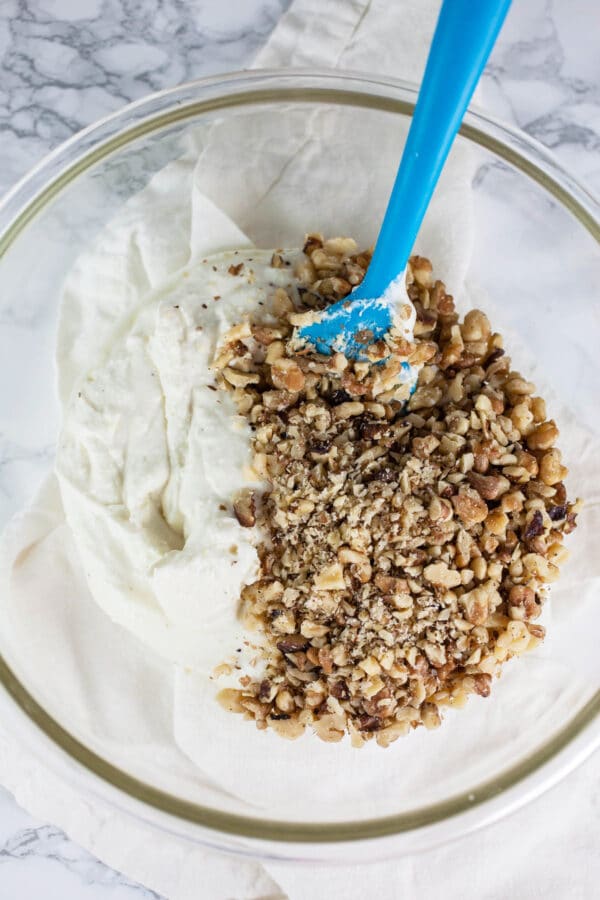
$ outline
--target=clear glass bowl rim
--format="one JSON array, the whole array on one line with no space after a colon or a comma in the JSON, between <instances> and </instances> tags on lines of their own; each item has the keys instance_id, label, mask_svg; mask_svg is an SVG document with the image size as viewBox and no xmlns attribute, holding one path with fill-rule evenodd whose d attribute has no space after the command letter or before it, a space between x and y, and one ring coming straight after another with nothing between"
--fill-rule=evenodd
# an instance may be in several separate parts
<instances>
[{"instance_id":1,"label":"clear glass bowl rim","mask_svg":"<svg viewBox=\"0 0 600 900\"><path fill-rule=\"evenodd\" d=\"M553 739L491 780L467 791L423 808L381 818L345 823L289 823L226 813L178 798L140 781L103 759L62 727L30 694L0 654L0 683L20 711L58 750L94 778L149 813L165 814L176 832L186 825L197 825L212 835L211 845L231 848L227 835L280 844L328 844L410 834L418 830L434 828L452 820L452 837L504 816L550 787L591 754L600 744L600 690ZM144 97L79 132L41 160L0 202L0 258L37 214L76 177L109 154L149 133L202 113L259 103L282 102L313 102L352 105L407 115L413 113L418 87L396 79L353 72L308 69L256 70L200 79ZM600 244L600 203L563 168L546 148L522 132L471 108L460 129L463 136L491 151L544 188L577 219L580 225Z\"/></svg>"}]
</instances>

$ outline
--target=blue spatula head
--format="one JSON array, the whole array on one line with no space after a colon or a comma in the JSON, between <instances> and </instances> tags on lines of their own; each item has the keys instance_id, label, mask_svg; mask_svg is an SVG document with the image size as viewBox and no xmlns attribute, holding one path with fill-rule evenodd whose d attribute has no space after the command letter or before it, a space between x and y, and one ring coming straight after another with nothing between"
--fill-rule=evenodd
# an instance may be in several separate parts
<instances>
[{"instance_id":1,"label":"blue spatula head","mask_svg":"<svg viewBox=\"0 0 600 900\"><path fill-rule=\"evenodd\" d=\"M370 288L370 280L368 276L346 297L314 315L313 320L297 329L296 339L313 345L319 353L326 354L341 352L350 359L369 361L366 351L368 347L392 333L412 341L415 311L406 291L406 275L404 271L390 283L380 295L374 294Z\"/></svg>"},{"instance_id":2,"label":"blue spatula head","mask_svg":"<svg viewBox=\"0 0 600 900\"><path fill-rule=\"evenodd\" d=\"M394 323L395 312L393 298L388 293L404 269L443 166L473 92L510 5L510 0L443 0L409 134L370 265L363 283L348 297L325 310L317 321L302 326L297 336L313 344L321 354L341 350L348 356L361 359L364 352L363 333L370 333L368 344L381 339Z\"/></svg>"},{"instance_id":3,"label":"blue spatula head","mask_svg":"<svg viewBox=\"0 0 600 900\"><path fill-rule=\"evenodd\" d=\"M368 359L366 352L367 346L385 337L392 327L393 318L391 306L381 298L375 301L368 298L356 299L351 295L324 309L315 321L298 329L297 338L313 345L318 352L324 354L339 352L352 359Z\"/></svg>"},{"instance_id":4,"label":"blue spatula head","mask_svg":"<svg viewBox=\"0 0 600 900\"><path fill-rule=\"evenodd\" d=\"M394 336L412 340L415 317L415 311L406 291L404 271L387 289L382 296L373 299L365 282L360 285L348 296L314 315L313 320L297 329L296 339L311 345L318 353L327 354L340 352L352 360L374 362L367 352L369 346L384 339L388 340ZM411 392L416 385L419 370L403 361L397 380L399 384L411 383ZM384 362L389 354L378 355L380 364Z\"/></svg>"}]
</instances>

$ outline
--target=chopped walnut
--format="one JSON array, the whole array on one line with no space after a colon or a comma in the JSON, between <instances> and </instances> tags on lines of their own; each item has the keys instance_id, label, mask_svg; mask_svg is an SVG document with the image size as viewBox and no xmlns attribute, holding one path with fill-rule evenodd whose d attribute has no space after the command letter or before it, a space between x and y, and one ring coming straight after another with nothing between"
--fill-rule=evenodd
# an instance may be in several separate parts
<instances>
[{"instance_id":1,"label":"chopped walnut","mask_svg":"<svg viewBox=\"0 0 600 900\"><path fill-rule=\"evenodd\" d=\"M417 317L414 342L394 340L366 346L370 362L355 362L338 353L328 357L292 344L293 328L362 281L371 253L358 251L352 238L306 237L303 258L293 263L277 250L271 264L295 273L295 289L274 288L269 319L241 323L229 332L213 363L217 386L230 393L253 430L254 471L268 484L259 504L251 490L233 498L234 513L244 527L259 526L261 575L241 592L241 615L248 627L260 628L265 639L265 668L260 679L245 675L238 689L221 692L222 705L291 740L310 726L323 741L338 742L348 732L355 747L373 739L384 748L417 726L438 727L443 706L461 707L470 693L486 698L503 663L542 641L545 630L534 622L567 554L562 538L575 528L579 502L569 502L563 481L567 471L555 443L559 431L531 384L515 370L484 312L472 309L461 322L443 282L434 279L430 260L412 257L406 283ZM410 400L397 391L397 374L405 361L422 366L417 388Z\"/></svg>"},{"instance_id":2,"label":"chopped walnut","mask_svg":"<svg viewBox=\"0 0 600 900\"><path fill-rule=\"evenodd\" d=\"M239 523L244 527L251 527L255 525L256 521L255 496L254 492L249 490L242 490L234 501L233 506L235 515Z\"/></svg>"},{"instance_id":3,"label":"chopped walnut","mask_svg":"<svg viewBox=\"0 0 600 900\"><path fill-rule=\"evenodd\" d=\"M484 521L488 514L488 507L482 496L475 490L466 489L451 499L459 517L466 526L472 526Z\"/></svg>"}]
</instances>

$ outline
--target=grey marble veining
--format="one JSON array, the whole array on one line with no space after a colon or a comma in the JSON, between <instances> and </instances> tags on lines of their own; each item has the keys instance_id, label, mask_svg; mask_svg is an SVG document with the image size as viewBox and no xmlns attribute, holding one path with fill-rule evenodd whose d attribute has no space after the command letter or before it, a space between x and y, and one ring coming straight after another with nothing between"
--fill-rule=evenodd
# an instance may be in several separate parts
<instances>
[{"instance_id":1,"label":"grey marble veining","mask_svg":"<svg viewBox=\"0 0 600 900\"><path fill-rule=\"evenodd\" d=\"M291 0L206 0L190 3L179 0L4 0L0 5L0 126L2 130L2 167L0 173L0 192L4 191L47 151L84 126L146 94L202 76L247 66Z\"/></svg>"},{"instance_id":2,"label":"grey marble veining","mask_svg":"<svg viewBox=\"0 0 600 900\"><path fill-rule=\"evenodd\" d=\"M102 900L107 897L113 900L142 900L161 900L161 896L155 892L141 887L118 872L106 866L72 842L55 826L35 824L27 815L11 805L9 796L3 789L0 793L3 814L0 824L0 896L7 899L32 900L54 897L69 900L84 896L88 900ZM5 825L12 826L13 830L9 832Z\"/></svg>"},{"instance_id":3,"label":"grey marble veining","mask_svg":"<svg viewBox=\"0 0 600 900\"><path fill-rule=\"evenodd\" d=\"M500 118L512 122L552 150L564 166L594 193L600 196L600 53L597 48L600 31L600 4L593 0L518 0L510 12L485 74L486 110Z\"/></svg>"},{"instance_id":4,"label":"grey marble veining","mask_svg":"<svg viewBox=\"0 0 600 900\"><path fill-rule=\"evenodd\" d=\"M48 151L82 127L149 92L201 76L247 66L291 0L14 0L0 0L0 195ZM516 0L485 75L485 111L516 124L555 152L564 165L593 191L600 195L600 4L595 0ZM0 788L0 897L10 900L83 900L155 898L159 897L98 862L52 826L36 823ZM13 485L38 480L52 455L52 446L30 447L2 430L0 434L0 508L9 508ZM588 765L589 805L581 774L576 782L581 793L582 815L597 810L598 796L592 789L595 769ZM557 790L570 791L574 775Z\"/></svg>"}]
</instances>

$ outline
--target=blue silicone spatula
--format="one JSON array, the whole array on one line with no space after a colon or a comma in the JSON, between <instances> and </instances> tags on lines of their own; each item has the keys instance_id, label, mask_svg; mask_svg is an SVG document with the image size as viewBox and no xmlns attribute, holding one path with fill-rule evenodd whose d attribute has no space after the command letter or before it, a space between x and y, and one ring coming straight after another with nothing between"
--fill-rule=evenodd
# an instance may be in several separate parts
<instances>
[{"instance_id":1,"label":"blue silicone spatula","mask_svg":"<svg viewBox=\"0 0 600 900\"><path fill-rule=\"evenodd\" d=\"M511 0L443 0L416 107L397 175L372 258L363 282L347 297L327 308L317 320L298 329L297 337L313 344L320 353L327 354L341 349L351 358L361 358L365 349L364 333L369 334L369 343L381 339L391 327L395 310L391 291L385 292L403 273L419 229L448 154L473 93L507 13ZM354 340L361 331L361 341Z\"/></svg>"}]
</instances>

